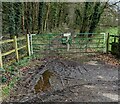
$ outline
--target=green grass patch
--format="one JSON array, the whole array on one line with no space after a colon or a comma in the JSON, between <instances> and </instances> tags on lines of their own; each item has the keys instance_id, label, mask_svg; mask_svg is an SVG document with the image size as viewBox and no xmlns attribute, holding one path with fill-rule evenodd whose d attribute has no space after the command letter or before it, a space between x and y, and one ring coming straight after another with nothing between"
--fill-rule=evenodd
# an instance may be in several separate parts
<instances>
[{"instance_id":1,"label":"green grass patch","mask_svg":"<svg viewBox=\"0 0 120 104\"><path fill-rule=\"evenodd\" d=\"M30 60L32 57L26 57L22 59L18 62L14 63L10 66L4 66L4 72L2 72L2 75L1 80L2 82L2 77L5 77L6 79L7 80L3 83L2 84L3 88L2 86L2 93L3 99L8 96L9 96L11 90L17 82L19 79L20 81L20 68L27 66L29 64Z\"/></svg>"},{"instance_id":2,"label":"green grass patch","mask_svg":"<svg viewBox=\"0 0 120 104\"><path fill-rule=\"evenodd\" d=\"M107 29L106 28L105 33L110 33L110 35L118 35L118 27L111 27Z\"/></svg>"},{"instance_id":3,"label":"green grass patch","mask_svg":"<svg viewBox=\"0 0 120 104\"><path fill-rule=\"evenodd\" d=\"M18 62L14 63L14 66L18 67L22 67L27 66L27 65L29 62L31 58L32 57L25 57Z\"/></svg>"},{"instance_id":4,"label":"green grass patch","mask_svg":"<svg viewBox=\"0 0 120 104\"><path fill-rule=\"evenodd\" d=\"M14 87L15 83L20 79L18 77L14 76L11 80L8 85L4 86L2 89L2 96L4 100L4 96L5 97L9 96L11 89Z\"/></svg>"}]
</instances>

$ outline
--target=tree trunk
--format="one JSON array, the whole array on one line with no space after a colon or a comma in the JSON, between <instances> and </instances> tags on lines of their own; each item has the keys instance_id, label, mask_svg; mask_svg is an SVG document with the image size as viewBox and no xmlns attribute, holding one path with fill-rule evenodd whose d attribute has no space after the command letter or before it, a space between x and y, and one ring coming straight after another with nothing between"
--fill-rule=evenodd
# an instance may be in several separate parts
<instances>
[{"instance_id":1,"label":"tree trunk","mask_svg":"<svg viewBox=\"0 0 120 104\"><path fill-rule=\"evenodd\" d=\"M8 26L9 30L8 28L10 34L10 38L14 38L13 37L15 34L15 18L14 20L15 15L14 11L13 4L11 1L8 6L9 6L9 13L8 11L9 17L8 15L9 23L9 28Z\"/></svg>"},{"instance_id":2,"label":"tree trunk","mask_svg":"<svg viewBox=\"0 0 120 104\"><path fill-rule=\"evenodd\" d=\"M21 14L22 10L21 12L21 6L22 6L20 2L18 3L13 3L14 7L15 15L14 20L15 18L15 34L18 38L18 34L20 33L21 29Z\"/></svg>"},{"instance_id":3,"label":"tree trunk","mask_svg":"<svg viewBox=\"0 0 120 104\"><path fill-rule=\"evenodd\" d=\"M101 6L100 2L96 2L96 4L94 8L94 12L92 16L91 25L90 23L89 33L93 33L99 22L101 15L103 12L107 4L106 2L105 5ZM89 36L91 36L90 34Z\"/></svg>"},{"instance_id":4,"label":"tree trunk","mask_svg":"<svg viewBox=\"0 0 120 104\"><path fill-rule=\"evenodd\" d=\"M35 15L34 11L34 7L35 5L34 4L36 3L32 2L32 33L34 33L34 28L35 24L34 23L34 15Z\"/></svg>"},{"instance_id":5,"label":"tree trunk","mask_svg":"<svg viewBox=\"0 0 120 104\"><path fill-rule=\"evenodd\" d=\"M59 10L57 22L57 26L58 28L60 24L61 12L61 7L62 7L60 3L59 8Z\"/></svg>"},{"instance_id":6,"label":"tree trunk","mask_svg":"<svg viewBox=\"0 0 120 104\"><path fill-rule=\"evenodd\" d=\"M47 29L47 23L49 14L50 8L50 3L48 3L47 9L46 16L44 24L44 31L48 30Z\"/></svg>"},{"instance_id":7,"label":"tree trunk","mask_svg":"<svg viewBox=\"0 0 120 104\"><path fill-rule=\"evenodd\" d=\"M24 26L24 14L21 19L22 19L22 33L24 34L25 33Z\"/></svg>"},{"instance_id":8,"label":"tree trunk","mask_svg":"<svg viewBox=\"0 0 120 104\"><path fill-rule=\"evenodd\" d=\"M38 19L38 34L41 33L42 27L42 22L43 10L42 11L43 7L43 2L39 2L39 6Z\"/></svg>"},{"instance_id":9,"label":"tree trunk","mask_svg":"<svg viewBox=\"0 0 120 104\"><path fill-rule=\"evenodd\" d=\"M82 24L80 29L80 33L84 33L86 30L86 25L88 18L87 14L88 8L89 3L87 2L85 2L84 13Z\"/></svg>"}]
</instances>

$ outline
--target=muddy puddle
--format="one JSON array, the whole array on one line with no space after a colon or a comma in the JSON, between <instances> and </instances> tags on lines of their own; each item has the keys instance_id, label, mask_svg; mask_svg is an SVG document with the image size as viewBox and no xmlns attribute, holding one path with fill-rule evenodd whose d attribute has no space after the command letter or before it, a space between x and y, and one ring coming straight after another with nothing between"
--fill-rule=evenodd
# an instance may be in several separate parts
<instances>
[{"instance_id":1,"label":"muddy puddle","mask_svg":"<svg viewBox=\"0 0 120 104\"><path fill-rule=\"evenodd\" d=\"M43 92L47 90L51 87L50 80L50 78L54 76L54 73L48 70L47 70L42 74L42 78L41 76L34 87L34 89L36 93Z\"/></svg>"}]
</instances>

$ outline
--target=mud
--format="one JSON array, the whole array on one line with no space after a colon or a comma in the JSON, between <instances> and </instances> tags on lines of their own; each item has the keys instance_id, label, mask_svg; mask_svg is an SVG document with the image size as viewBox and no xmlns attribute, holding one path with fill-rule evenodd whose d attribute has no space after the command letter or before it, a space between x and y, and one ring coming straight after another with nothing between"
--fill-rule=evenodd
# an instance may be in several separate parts
<instances>
[{"instance_id":1,"label":"mud","mask_svg":"<svg viewBox=\"0 0 120 104\"><path fill-rule=\"evenodd\" d=\"M10 97L6 99L6 101L15 102L66 102L117 102L118 100L118 86L119 82L118 77L118 70L119 68L104 64L100 61L92 59L82 63L79 61L72 60L68 59L58 58L50 58L52 59L44 60L44 64L40 65L37 69L30 69L29 72L26 72L21 79L16 85L11 92L11 93Z\"/></svg>"}]
</instances>

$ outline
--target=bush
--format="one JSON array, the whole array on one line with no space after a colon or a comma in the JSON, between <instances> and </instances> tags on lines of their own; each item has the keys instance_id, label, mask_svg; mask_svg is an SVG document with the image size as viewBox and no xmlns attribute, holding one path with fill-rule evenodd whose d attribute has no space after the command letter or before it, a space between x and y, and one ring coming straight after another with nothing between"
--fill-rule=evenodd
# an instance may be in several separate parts
<instances>
[{"instance_id":1,"label":"bush","mask_svg":"<svg viewBox=\"0 0 120 104\"><path fill-rule=\"evenodd\" d=\"M119 43L117 43L113 42L111 45L111 52L112 54L118 56L116 57L120 57L120 50L119 52L120 48L119 50L120 46L119 48Z\"/></svg>"}]
</instances>

